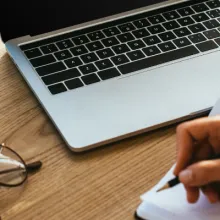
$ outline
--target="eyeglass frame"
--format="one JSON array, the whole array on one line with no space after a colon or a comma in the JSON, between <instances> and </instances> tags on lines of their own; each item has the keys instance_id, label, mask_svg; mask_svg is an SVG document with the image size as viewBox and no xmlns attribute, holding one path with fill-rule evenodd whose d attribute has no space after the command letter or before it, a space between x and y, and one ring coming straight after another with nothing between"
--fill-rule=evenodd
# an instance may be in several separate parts
<instances>
[{"instance_id":1,"label":"eyeglass frame","mask_svg":"<svg viewBox=\"0 0 220 220\"><path fill-rule=\"evenodd\" d=\"M29 164L26 164L26 163L20 155L15 151L9 147L5 146L2 142L2 144L0 144L0 150L4 148L15 154L21 161L23 163L25 171L25 176L23 180L19 183L15 184L11 184L1 183L0 181L0 186L7 187L16 187L21 185L26 181L28 177L28 173L31 172L38 170L42 166L42 162L41 161L37 161ZM1 175L3 171L4 174L4 169L1 173L0 171L0 175ZM9 172L14 170L8 170ZM1 156L0 159L1 161Z\"/></svg>"}]
</instances>

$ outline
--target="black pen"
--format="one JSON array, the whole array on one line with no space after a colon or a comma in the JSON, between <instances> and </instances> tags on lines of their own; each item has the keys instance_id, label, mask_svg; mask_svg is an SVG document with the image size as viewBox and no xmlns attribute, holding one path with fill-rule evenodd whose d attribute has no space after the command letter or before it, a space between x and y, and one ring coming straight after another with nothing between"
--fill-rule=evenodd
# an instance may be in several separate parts
<instances>
[{"instance_id":1,"label":"black pen","mask_svg":"<svg viewBox=\"0 0 220 220\"><path fill-rule=\"evenodd\" d=\"M169 181L162 187L155 192L159 192L173 187L179 184L180 183L179 178L178 176ZM219 159L220 159L220 154L216 155L215 155L210 158L210 160Z\"/></svg>"}]
</instances>

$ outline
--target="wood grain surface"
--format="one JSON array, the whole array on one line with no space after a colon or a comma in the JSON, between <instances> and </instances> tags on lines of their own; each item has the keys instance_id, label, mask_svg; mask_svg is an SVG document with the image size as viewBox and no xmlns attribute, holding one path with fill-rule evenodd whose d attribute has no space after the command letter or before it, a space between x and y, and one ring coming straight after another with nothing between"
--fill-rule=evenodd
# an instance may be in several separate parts
<instances>
[{"instance_id":1,"label":"wood grain surface","mask_svg":"<svg viewBox=\"0 0 220 220\"><path fill-rule=\"evenodd\" d=\"M74 153L68 150L60 136L29 88L10 59L4 47L3 43L0 42L0 141L5 143L16 151L28 162L40 160L44 163L40 171L28 177L28 181L23 186L11 189L0 188L0 212L3 220L53 220L57 219L74 220L133 220L133 214L140 201L139 196L153 186L165 174L175 161L176 150L175 147L175 125L125 140L84 153Z\"/></svg>"}]
</instances>

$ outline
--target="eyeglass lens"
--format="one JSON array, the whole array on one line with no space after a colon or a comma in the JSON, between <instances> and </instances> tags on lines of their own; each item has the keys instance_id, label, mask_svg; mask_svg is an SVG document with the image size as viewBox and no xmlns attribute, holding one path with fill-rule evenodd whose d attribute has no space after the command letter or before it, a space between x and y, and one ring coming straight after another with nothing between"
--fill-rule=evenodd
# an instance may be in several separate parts
<instances>
[{"instance_id":1,"label":"eyeglass lens","mask_svg":"<svg viewBox=\"0 0 220 220\"><path fill-rule=\"evenodd\" d=\"M8 148L3 147L1 148L0 149L0 183L12 186L14 185L18 185L24 181L27 175L26 167L25 166L22 160L18 155Z\"/></svg>"}]
</instances>

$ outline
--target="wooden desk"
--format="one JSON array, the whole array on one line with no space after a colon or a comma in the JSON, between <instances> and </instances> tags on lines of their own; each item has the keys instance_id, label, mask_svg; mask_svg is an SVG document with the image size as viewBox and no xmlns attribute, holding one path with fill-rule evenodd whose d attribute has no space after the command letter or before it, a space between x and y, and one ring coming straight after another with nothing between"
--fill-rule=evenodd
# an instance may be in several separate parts
<instances>
[{"instance_id":1,"label":"wooden desk","mask_svg":"<svg viewBox=\"0 0 220 220\"><path fill-rule=\"evenodd\" d=\"M29 176L28 180L24 186L8 190L0 188L0 198L1 216L3 220L13 219L14 220L62 220L133 220L133 214L140 201L139 196L153 186L162 177L175 161L175 126L135 137L88 152L79 154L70 152L59 135L12 62L6 52L2 43L0 45L0 140L13 148L28 162L36 160L40 160L44 163L41 170L33 175Z\"/></svg>"}]
</instances>

